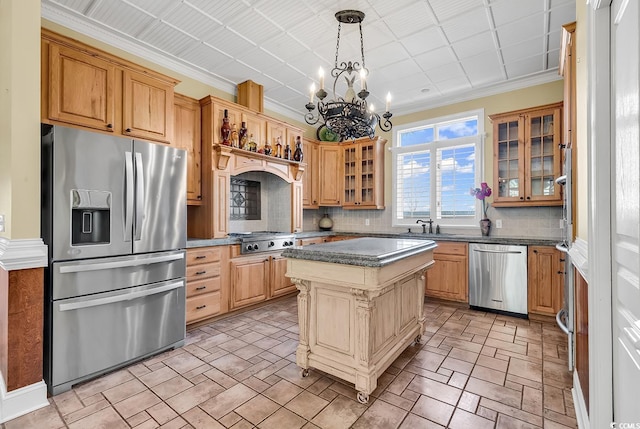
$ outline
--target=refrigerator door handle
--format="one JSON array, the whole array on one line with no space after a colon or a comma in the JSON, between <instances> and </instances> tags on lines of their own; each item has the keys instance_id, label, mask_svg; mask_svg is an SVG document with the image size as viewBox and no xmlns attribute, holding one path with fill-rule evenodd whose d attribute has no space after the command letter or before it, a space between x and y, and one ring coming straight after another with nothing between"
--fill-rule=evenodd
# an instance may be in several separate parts
<instances>
[{"instance_id":1,"label":"refrigerator door handle","mask_svg":"<svg viewBox=\"0 0 640 429\"><path fill-rule=\"evenodd\" d=\"M561 319L566 318L566 311L565 309L561 309L556 315L556 321L558 326L566 335L570 335L570 330Z\"/></svg>"},{"instance_id":2,"label":"refrigerator door handle","mask_svg":"<svg viewBox=\"0 0 640 429\"><path fill-rule=\"evenodd\" d=\"M142 225L145 209L145 194L144 173L142 159L142 154L138 152L135 152L136 172L135 178L136 184L136 200L135 221L134 228L135 240L141 240Z\"/></svg>"},{"instance_id":3,"label":"refrigerator door handle","mask_svg":"<svg viewBox=\"0 0 640 429\"><path fill-rule=\"evenodd\" d=\"M157 263L174 261L184 259L184 252L179 253L132 260L127 260L108 262L103 262L88 264L67 265L60 267L59 271L61 274L83 272L111 269L117 268L132 267Z\"/></svg>"},{"instance_id":4,"label":"refrigerator door handle","mask_svg":"<svg viewBox=\"0 0 640 429\"><path fill-rule=\"evenodd\" d=\"M133 218L134 194L134 173L132 156L132 152L125 152L125 217L124 240L126 242L131 241L132 236Z\"/></svg>"},{"instance_id":5,"label":"refrigerator door handle","mask_svg":"<svg viewBox=\"0 0 640 429\"><path fill-rule=\"evenodd\" d=\"M118 295L90 300L71 303L60 304L59 311L67 311L97 306L131 300L168 291L180 288L184 286L184 281L178 281L162 286L141 291L118 294Z\"/></svg>"}]
</instances>

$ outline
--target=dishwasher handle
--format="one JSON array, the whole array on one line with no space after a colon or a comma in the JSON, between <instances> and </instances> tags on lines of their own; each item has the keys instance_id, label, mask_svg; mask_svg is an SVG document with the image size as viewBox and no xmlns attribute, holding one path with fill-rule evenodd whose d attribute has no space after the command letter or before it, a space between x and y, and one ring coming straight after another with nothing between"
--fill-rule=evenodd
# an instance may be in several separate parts
<instances>
[{"instance_id":1,"label":"dishwasher handle","mask_svg":"<svg viewBox=\"0 0 640 429\"><path fill-rule=\"evenodd\" d=\"M480 249L473 249L474 252L484 253L503 254L522 254L522 251L516 250L505 251L503 250Z\"/></svg>"}]
</instances>

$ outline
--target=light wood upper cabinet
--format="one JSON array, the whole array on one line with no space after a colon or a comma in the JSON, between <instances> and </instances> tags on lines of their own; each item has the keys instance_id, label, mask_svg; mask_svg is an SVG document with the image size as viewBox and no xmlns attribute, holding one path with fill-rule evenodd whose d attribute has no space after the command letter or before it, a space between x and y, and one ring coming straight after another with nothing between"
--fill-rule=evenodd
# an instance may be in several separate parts
<instances>
[{"instance_id":1,"label":"light wood upper cabinet","mask_svg":"<svg viewBox=\"0 0 640 429\"><path fill-rule=\"evenodd\" d=\"M246 123L247 131L247 142L249 142L252 134L254 140L259 148L263 146L266 140L266 127L267 122L264 117L257 114L247 113L243 113L242 117L244 122Z\"/></svg>"},{"instance_id":2,"label":"light wood upper cabinet","mask_svg":"<svg viewBox=\"0 0 640 429\"><path fill-rule=\"evenodd\" d=\"M174 132L173 145L179 148L186 150L187 156L187 204L192 205L198 205L202 203L201 184L201 150L200 127L200 103L196 100L175 93L174 114Z\"/></svg>"},{"instance_id":3,"label":"light wood upper cabinet","mask_svg":"<svg viewBox=\"0 0 640 429\"><path fill-rule=\"evenodd\" d=\"M178 81L77 41L43 29L41 41L41 120L46 123L70 125L108 132L129 137L169 143L173 137L173 124L174 87Z\"/></svg>"},{"instance_id":4,"label":"light wood upper cabinet","mask_svg":"<svg viewBox=\"0 0 640 429\"><path fill-rule=\"evenodd\" d=\"M173 86L140 73L124 70L123 75L123 134L140 138L166 142L170 142L173 132L173 101L174 95Z\"/></svg>"},{"instance_id":5,"label":"light wood upper cabinet","mask_svg":"<svg viewBox=\"0 0 640 429\"><path fill-rule=\"evenodd\" d=\"M115 121L115 85L116 69L114 65L102 59L62 46L51 44L49 51L49 67L48 86L49 90L48 105L48 115L50 119L100 130L113 132Z\"/></svg>"},{"instance_id":6,"label":"light wood upper cabinet","mask_svg":"<svg viewBox=\"0 0 640 429\"><path fill-rule=\"evenodd\" d=\"M340 206L341 202L341 196L343 191L342 180L342 147L334 143L335 144L320 144L318 162L321 167L318 174L319 186L319 193L318 202L320 206Z\"/></svg>"},{"instance_id":7,"label":"light wood upper cabinet","mask_svg":"<svg viewBox=\"0 0 640 429\"><path fill-rule=\"evenodd\" d=\"M314 209L319 208L318 200L319 186L319 182L318 147L319 143L313 140L303 139L303 147L304 161L307 165L302 179L303 185L303 208Z\"/></svg>"},{"instance_id":8,"label":"light wood upper cabinet","mask_svg":"<svg viewBox=\"0 0 640 429\"><path fill-rule=\"evenodd\" d=\"M550 105L490 116L493 122L494 154L494 206L539 206L562 205L561 187L555 183L555 179L561 175L561 155L560 146L561 140L562 102Z\"/></svg>"},{"instance_id":9,"label":"light wood upper cabinet","mask_svg":"<svg viewBox=\"0 0 640 429\"><path fill-rule=\"evenodd\" d=\"M269 121L266 126L266 133L265 140L269 142L275 154L276 148L276 144L279 137L282 146L283 153L286 145L287 139L287 126L282 123L274 121Z\"/></svg>"},{"instance_id":10,"label":"light wood upper cabinet","mask_svg":"<svg viewBox=\"0 0 640 429\"><path fill-rule=\"evenodd\" d=\"M380 138L362 139L343 146L343 173L344 193L342 206L346 209L384 209L384 146L387 140Z\"/></svg>"},{"instance_id":11,"label":"light wood upper cabinet","mask_svg":"<svg viewBox=\"0 0 640 429\"><path fill-rule=\"evenodd\" d=\"M426 272L425 287L425 295L432 297L462 302L468 302L468 244L460 242L437 242L438 246L434 251L433 258L435 262L434 266Z\"/></svg>"},{"instance_id":12,"label":"light wood upper cabinet","mask_svg":"<svg viewBox=\"0 0 640 429\"><path fill-rule=\"evenodd\" d=\"M564 254L553 247L549 246L529 246L528 253L528 311L531 313L553 316L562 308L563 304L564 272Z\"/></svg>"}]
</instances>

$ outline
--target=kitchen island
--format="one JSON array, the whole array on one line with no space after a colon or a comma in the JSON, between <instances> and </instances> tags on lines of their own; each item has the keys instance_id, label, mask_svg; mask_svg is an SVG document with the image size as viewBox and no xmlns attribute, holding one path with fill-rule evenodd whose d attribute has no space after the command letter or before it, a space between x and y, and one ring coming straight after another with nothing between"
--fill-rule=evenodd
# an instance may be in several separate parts
<instances>
[{"instance_id":1,"label":"kitchen island","mask_svg":"<svg viewBox=\"0 0 640 429\"><path fill-rule=\"evenodd\" d=\"M367 403L369 395L377 387L377 379L402 352L414 341L419 342L424 329L423 301L424 297L424 272L433 265L433 251L436 246L434 241L397 238L365 238L286 249L282 255L287 258L287 273L298 289L299 344L296 353L296 364L302 368L302 376L308 375L309 368L315 368L355 384L358 402Z\"/></svg>"}]
</instances>

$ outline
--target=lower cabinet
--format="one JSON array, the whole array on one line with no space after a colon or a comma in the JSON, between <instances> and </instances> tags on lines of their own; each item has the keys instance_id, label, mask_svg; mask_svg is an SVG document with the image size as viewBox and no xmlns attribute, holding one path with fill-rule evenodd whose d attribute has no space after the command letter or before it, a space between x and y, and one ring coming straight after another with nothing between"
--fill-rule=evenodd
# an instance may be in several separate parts
<instances>
[{"instance_id":1,"label":"lower cabinet","mask_svg":"<svg viewBox=\"0 0 640 429\"><path fill-rule=\"evenodd\" d=\"M564 254L552 246L529 246L528 251L528 312L542 315L555 316L562 307L563 303L564 273Z\"/></svg>"},{"instance_id":2,"label":"lower cabinet","mask_svg":"<svg viewBox=\"0 0 640 429\"><path fill-rule=\"evenodd\" d=\"M230 262L231 299L230 306L234 309L257 303L271 298L280 296L296 290L295 286L286 275L287 268L286 258L281 257L281 252L264 253L259 255L239 256L239 246L233 245L232 250L232 258Z\"/></svg>"},{"instance_id":3,"label":"lower cabinet","mask_svg":"<svg viewBox=\"0 0 640 429\"><path fill-rule=\"evenodd\" d=\"M228 310L227 300L228 288L225 272L226 261L228 261L228 246L211 247L187 249L186 298L186 323L188 324L209 318L223 313Z\"/></svg>"},{"instance_id":4,"label":"lower cabinet","mask_svg":"<svg viewBox=\"0 0 640 429\"><path fill-rule=\"evenodd\" d=\"M435 262L434 266L427 271L425 281L425 296L462 302L468 302L468 246L466 242L437 242L438 247L434 251L433 258Z\"/></svg>"}]
</instances>

